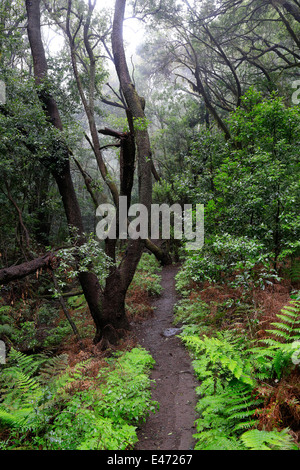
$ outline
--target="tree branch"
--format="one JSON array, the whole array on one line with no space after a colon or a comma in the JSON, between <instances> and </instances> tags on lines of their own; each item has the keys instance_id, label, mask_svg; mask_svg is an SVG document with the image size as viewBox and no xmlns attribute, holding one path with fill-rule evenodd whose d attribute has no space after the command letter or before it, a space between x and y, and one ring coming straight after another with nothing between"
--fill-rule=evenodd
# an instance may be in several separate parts
<instances>
[{"instance_id":1,"label":"tree branch","mask_svg":"<svg viewBox=\"0 0 300 470\"><path fill-rule=\"evenodd\" d=\"M55 253L50 252L43 256L27 262L22 263L22 264L1 269L0 272L0 285L5 285L12 281L21 279L27 276L36 272L41 269L51 266L51 263L55 256Z\"/></svg>"}]
</instances>

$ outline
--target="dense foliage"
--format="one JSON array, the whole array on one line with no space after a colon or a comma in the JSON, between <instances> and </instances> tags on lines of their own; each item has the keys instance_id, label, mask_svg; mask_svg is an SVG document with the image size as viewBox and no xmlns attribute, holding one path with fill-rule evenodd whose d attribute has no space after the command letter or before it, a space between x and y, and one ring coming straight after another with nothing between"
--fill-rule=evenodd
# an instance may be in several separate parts
<instances>
[{"instance_id":1,"label":"dense foliage","mask_svg":"<svg viewBox=\"0 0 300 470\"><path fill-rule=\"evenodd\" d=\"M236 323L226 324L229 304L221 305L216 302L219 312L212 315L210 306L200 298L189 300L191 292L187 291L184 299L176 305L176 321L183 323L182 341L191 352L195 373L200 383L197 390L198 398L197 410L199 417L196 422L197 430L195 436L197 443L195 448L201 450L297 450L297 434L299 427L299 372L300 306L299 301L292 301L282 309L265 333L265 337L260 339L253 331L258 332L259 323L249 325L253 317L250 304L241 321L246 326L241 330ZM179 272L178 287L181 285ZM185 272L190 269L186 267Z\"/></svg>"},{"instance_id":2,"label":"dense foliage","mask_svg":"<svg viewBox=\"0 0 300 470\"><path fill-rule=\"evenodd\" d=\"M132 449L137 439L136 426L158 407L151 399L149 373L154 361L148 352L127 340L126 333L130 320L141 321L152 312L151 297L161 295L160 267L171 260L182 263L176 279L179 300L175 310L175 321L184 327L181 337L192 356L198 386L196 449L257 450L299 449L300 436L299 342L300 338L300 173L299 168L300 134L299 65L300 1L234 0L208 1L188 0L117 0L114 9L91 0L2 1L0 5L0 310L0 339L7 347L7 364L0 364L0 449L103 450ZM96 236L97 206L101 203L117 204L119 194L126 195L130 202L205 205L205 243L202 250L185 251L185 240L170 239L144 245L138 241L99 241ZM123 23L118 6L126 7L124 32L138 24L143 30L143 38L133 52L131 35L123 41L115 40ZM123 70L119 47L124 42L129 62Z\"/></svg>"},{"instance_id":3,"label":"dense foliage","mask_svg":"<svg viewBox=\"0 0 300 470\"><path fill-rule=\"evenodd\" d=\"M137 424L151 412L155 411L157 404L151 401L150 389L149 370L153 365L153 360L147 351L137 348L130 350L106 361L96 363L92 360L77 363L75 367L69 367L67 355L48 357L41 355L27 356L13 349L9 353L7 365L3 368L0 381L2 398L0 410L0 419L1 427L9 427L11 432L1 445L2 450L16 449L31 450L37 449L52 450L120 450L132 447L137 440L136 433Z\"/></svg>"}]
</instances>

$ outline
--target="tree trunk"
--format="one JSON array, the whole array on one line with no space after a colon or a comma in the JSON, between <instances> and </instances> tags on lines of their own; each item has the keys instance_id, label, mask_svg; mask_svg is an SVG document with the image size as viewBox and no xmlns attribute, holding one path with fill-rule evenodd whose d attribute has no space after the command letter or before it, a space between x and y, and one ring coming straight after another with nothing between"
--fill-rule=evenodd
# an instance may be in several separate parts
<instances>
[{"instance_id":1,"label":"tree trunk","mask_svg":"<svg viewBox=\"0 0 300 470\"><path fill-rule=\"evenodd\" d=\"M113 24L112 37L112 45L115 67L119 80L121 89L127 105L127 113L129 124L134 123L136 124L132 130L133 131L136 145L136 152L138 171L139 199L139 203L144 205L148 211L148 215L150 215L151 204L152 200L152 157L149 136L144 112L145 104L145 100L139 96L131 79L128 68L125 53L123 41L123 24L126 4L126 0L116 0ZM145 246L144 240L139 239L129 242L126 256L122 261L120 268L121 279L123 288L128 289Z\"/></svg>"},{"instance_id":2,"label":"tree trunk","mask_svg":"<svg viewBox=\"0 0 300 470\"><path fill-rule=\"evenodd\" d=\"M14 266L8 267L9 268L4 268L0 270L0 285L8 284L10 282L21 279L29 275L34 273L43 268L49 266L54 255L53 253L48 253L42 257Z\"/></svg>"},{"instance_id":3,"label":"tree trunk","mask_svg":"<svg viewBox=\"0 0 300 470\"><path fill-rule=\"evenodd\" d=\"M123 27L124 13L126 1L117 1L115 5L115 11L112 36L113 51L116 69L119 79L121 88L126 100L128 107L126 111L129 124L132 129L130 134L122 143L121 168L121 193L130 199L133 181L135 154L134 141L136 145L139 182L139 202L145 205L150 213L152 190L152 174L150 142L147 130L133 129L132 124L135 118L144 119L144 105L143 101L136 92L129 76L123 45ZM120 264L111 268L105 287L102 299L102 316L99 328L99 332L96 336L96 341L101 343L103 348L110 344L115 344L129 327L129 323L125 311L125 305L126 293L134 275L145 245L144 240L129 240L125 255ZM106 244L107 253L114 256L116 240L108 240Z\"/></svg>"},{"instance_id":4,"label":"tree trunk","mask_svg":"<svg viewBox=\"0 0 300 470\"><path fill-rule=\"evenodd\" d=\"M126 331L130 329L129 321L128 321L125 309L125 302L127 289L125 285L123 285L119 268L114 268L107 279L103 296L102 312L103 312L102 318L103 322L101 326L101 335L95 339L97 341L101 341L101 347L104 349L111 344L117 344L120 338L125 335Z\"/></svg>"},{"instance_id":5,"label":"tree trunk","mask_svg":"<svg viewBox=\"0 0 300 470\"><path fill-rule=\"evenodd\" d=\"M130 198L133 181L135 155L134 142L136 146L136 155L138 170L139 192L139 202L145 206L150 214L152 195L152 162L149 136L145 125L144 100L138 96L130 77L127 66L123 44L123 23L126 0L116 0L112 39L115 64L121 87L128 107L126 111L131 130L130 137L124 144L121 162L121 192ZM79 280L96 326L95 342L101 342L104 348L111 344L115 344L129 327L129 323L126 316L125 307L126 294L145 246L145 242L140 239L129 241L126 252L119 266L111 268L103 294L96 277L92 272L79 273ZM28 35L32 52L36 82L41 87L40 99L51 123L59 130L63 129L58 109L55 101L47 91L46 85L47 73L47 65L40 30L40 0L26 1L28 20ZM69 225L76 228L84 243L82 218L71 178L69 158L71 154L62 140L60 144L60 156L63 148L64 158L59 160L54 155L50 166L61 195ZM107 253L114 259L116 240L109 240L106 244ZM94 147L97 143L96 154L99 146L96 137L96 127L92 125L91 130ZM115 202L118 209L117 195L114 187L110 187ZM137 128L133 128L133 122L138 122ZM76 73L76 65L72 56L74 68ZM102 173L106 180L105 167ZM90 108L86 106L90 118ZM90 125L95 120L89 119ZM99 164L99 154L97 160Z\"/></svg>"},{"instance_id":6,"label":"tree trunk","mask_svg":"<svg viewBox=\"0 0 300 470\"><path fill-rule=\"evenodd\" d=\"M115 7L115 11L113 24L112 43L113 52L116 71L118 76L121 88L133 120L137 123L135 127L135 137L137 149L138 174L139 182L139 202L144 205L150 210L152 198L152 156L149 137L144 111L145 104L144 99L139 96L131 79L127 65L123 42L123 25L126 2L126 0L116 0Z\"/></svg>"},{"instance_id":7,"label":"tree trunk","mask_svg":"<svg viewBox=\"0 0 300 470\"><path fill-rule=\"evenodd\" d=\"M27 0L26 5L28 21L27 31L33 58L35 79L37 84L42 90L38 95L50 122L60 131L64 130L62 124L58 108L56 103L52 96L47 92L47 63L43 44L41 36L40 11L40 0ZM84 242L84 231L81 213L71 176L69 159L70 153L64 141L59 142L60 159L54 154L50 163L50 167L58 187L61 196L69 226L76 229L82 243ZM91 272L79 273L79 280L96 327L96 337L101 336L100 329L103 323L102 319L101 300L101 290L99 282L96 276Z\"/></svg>"}]
</instances>

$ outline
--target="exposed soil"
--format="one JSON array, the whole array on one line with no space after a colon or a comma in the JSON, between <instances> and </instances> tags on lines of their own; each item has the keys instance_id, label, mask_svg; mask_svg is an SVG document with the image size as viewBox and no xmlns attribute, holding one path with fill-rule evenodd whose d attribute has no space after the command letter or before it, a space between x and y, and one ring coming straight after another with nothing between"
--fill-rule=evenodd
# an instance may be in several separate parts
<instances>
[{"instance_id":1,"label":"exposed soil","mask_svg":"<svg viewBox=\"0 0 300 470\"><path fill-rule=\"evenodd\" d=\"M195 431L194 422L196 418L195 408L196 404L196 394L195 389L199 384L194 376L190 356L177 336L178 332L173 331L173 307L177 300L175 288L175 282L174 278L178 270L178 266L171 265L163 268L162 273L162 283L163 291L160 297L153 302L155 308L154 315L141 323L133 323L132 327L141 346L150 351L156 363L151 375L154 381L152 389L152 398L158 402L160 406L159 411L151 414L138 432L139 441L135 448L137 450L192 450L194 445L193 435Z\"/></svg>"}]
</instances>

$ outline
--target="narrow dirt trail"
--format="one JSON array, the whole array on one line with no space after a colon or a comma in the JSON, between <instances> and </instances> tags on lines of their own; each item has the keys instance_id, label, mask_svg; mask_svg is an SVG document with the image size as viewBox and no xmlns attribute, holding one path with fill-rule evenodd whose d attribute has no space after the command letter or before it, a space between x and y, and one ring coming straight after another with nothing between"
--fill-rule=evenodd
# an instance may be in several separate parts
<instances>
[{"instance_id":1,"label":"narrow dirt trail","mask_svg":"<svg viewBox=\"0 0 300 470\"><path fill-rule=\"evenodd\" d=\"M141 346L150 351L156 362L151 377L155 382L152 389L152 398L160 403L160 409L155 414L151 414L138 433L139 441L136 446L135 450L189 450L193 448L194 442L192 435L195 433L194 422L196 418L195 408L196 404L196 396L195 389L199 384L194 376L189 355L179 339L174 335L168 336L170 328L174 328L173 321L173 307L177 300L175 288L175 282L174 278L178 270L178 266L171 265L163 268L162 273L162 283L163 291L160 297L153 302L156 309L153 317L139 324L134 324L133 329Z\"/></svg>"}]
</instances>

